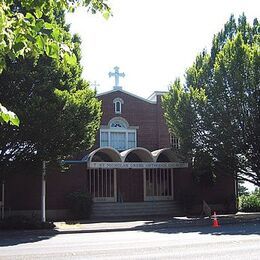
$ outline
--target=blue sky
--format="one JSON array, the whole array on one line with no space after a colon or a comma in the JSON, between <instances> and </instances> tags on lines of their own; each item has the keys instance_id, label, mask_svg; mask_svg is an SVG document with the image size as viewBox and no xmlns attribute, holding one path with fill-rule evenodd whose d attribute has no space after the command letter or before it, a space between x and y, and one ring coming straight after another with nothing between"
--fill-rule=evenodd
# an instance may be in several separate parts
<instances>
[{"instance_id":1,"label":"blue sky","mask_svg":"<svg viewBox=\"0 0 260 260\"><path fill-rule=\"evenodd\" d=\"M220 0L216 1L202 0L184 0L180 1L170 0L109 0L114 15L107 21L100 15L92 15L83 8L79 9L73 14L67 14L67 22L71 24L71 32L79 34L82 40L82 65L84 69L83 77L93 82L97 81L99 85L97 89L99 93L107 91L112 89L114 81L107 75L116 66L120 66L120 70L127 75L120 82L124 89L143 97L147 97L154 91L164 91L168 89L168 85L178 77L183 77L186 68L191 65L197 54L205 48L209 49L214 34L220 31L232 13L237 17L244 12L251 24L255 17L260 18L260 0Z\"/></svg>"}]
</instances>

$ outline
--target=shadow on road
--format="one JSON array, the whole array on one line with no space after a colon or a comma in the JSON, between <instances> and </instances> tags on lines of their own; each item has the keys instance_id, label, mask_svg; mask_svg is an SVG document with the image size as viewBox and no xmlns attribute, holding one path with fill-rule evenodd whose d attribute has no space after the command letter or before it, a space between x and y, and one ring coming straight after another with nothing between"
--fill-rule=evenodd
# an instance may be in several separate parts
<instances>
[{"instance_id":1,"label":"shadow on road","mask_svg":"<svg viewBox=\"0 0 260 260\"><path fill-rule=\"evenodd\" d=\"M79 224L85 225L85 230L84 228L73 230L65 230L61 231L62 234L85 233L114 232L131 231L136 231L153 232L169 234L184 233L195 232L201 234L224 235L248 235L253 234L260 235L260 221L256 220L248 223L242 223L236 222L232 224L230 223L222 223L220 220L220 227L216 228L212 227L212 219L201 219L180 221L179 219L175 218L171 218L166 220L160 220L156 219L142 222L145 224L139 225L130 225L125 221L120 221L120 226L113 224L113 221L107 222L105 226L100 221L100 225L96 224L94 228L91 227L91 222L88 223L83 221ZM90 224L90 226L87 225Z\"/></svg>"},{"instance_id":2,"label":"shadow on road","mask_svg":"<svg viewBox=\"0 0 260 260\"><path fill-rule=\"evenodd\" d=\"M59 232L55 230L23 230L19 231L0 231L0 247L12 246L20 244L28 243L32 243L40 241L49 239L55 236L55 235L59 234Z\"/></svg>"},{"instance_id":3,"label":"shadow on road","mask_svg":"<svg viewBox=\"0 0 260 260\"><path fill-rule=\"evenodd\" d=\"M153 232L170 234L195 232L201 234L210 234L218 236L219 235L249 235L253 234L260 235L260 221L246 223L226 224L220 222L220 227L216 228L212 227L212 222L209 218L205 224L205 219L203 225L198 224L197 226L191 225L186 225L182 223L178 225L172 226L172 221L154 222L148 222L144 225L136 227L136 229L141 230L147 232Z\"/></svg>"}]
</instances>

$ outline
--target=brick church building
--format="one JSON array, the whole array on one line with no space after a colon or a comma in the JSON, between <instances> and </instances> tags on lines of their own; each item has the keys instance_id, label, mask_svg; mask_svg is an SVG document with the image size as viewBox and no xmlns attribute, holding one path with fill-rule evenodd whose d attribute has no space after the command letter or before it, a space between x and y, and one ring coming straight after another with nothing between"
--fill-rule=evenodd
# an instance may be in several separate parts
<instances>
[{"instance_id":1,"label":"brick church building","mask_svg":"<svg viewBox=\"0 0 260 260\"><path fill-rule=\"evenodd\" d=\"M212 186L205 187L196 182L188 163L178 159L177 152L179 145L179 140L169 133L163 114L161 103L161 97L165 92L155 92L147 99L135 95L124 90L119 84L119 77L125 75L115 66L115 71L108 74L116 79L113 89L97 95L98 99L102 101L102 114L101 124L94 147L80 160L68 162L73 164L72 168L65 174L50 171L47 175L46 207L47 213L47 218L63 218L68 215L68 211L65 196L70 192L79 190L90 193L94 202L92 218L132 216L131 215L171 215L200 214L202 207L202 200L206 201L213 209L219 212L236 212L236 183L231 177L223 175L217 176L216 181ZM41 181L39 176L24 176L18 175L6 184L5 210L11 214L39 214L41 203Z\"/></svg>"}]
</instances>

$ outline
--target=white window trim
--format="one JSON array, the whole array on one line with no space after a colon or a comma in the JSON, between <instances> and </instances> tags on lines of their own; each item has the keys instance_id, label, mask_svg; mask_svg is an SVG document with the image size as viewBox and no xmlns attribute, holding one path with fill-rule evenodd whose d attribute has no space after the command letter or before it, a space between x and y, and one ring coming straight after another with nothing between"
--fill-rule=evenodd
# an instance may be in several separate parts
<instances>
[{"instance_id":1,"label":"white window trim","mask_svg":"<svg viewBox=\"0 0 260 260\"><path fill-rule=\"evenodd\" d=\"M126 133L125 146L126 149L129 149L128 144L128 133L134 133L135 135L135 147L137 147L137 134L135 129L124 129L126 128L122 129L118 128L117 130L117 128L113 129L114 128L106 129L102 129L101 127L100 132L100 147L104 147L102 146L101 145L101 136L102 132L104 132L108 133L108 146L111 147L111 133L116 133L120 132L122 133Z\"/></svg>"},{"instance_id":2,"label":"white window trim","mask_svg":"<svg viewBox=\"0 0 260 260\"><path fill-rule=\"evenodd\" d=\"M115 115L116 114L121 114L122 107L122 103L120 101L116 101L114 104ZM117 104L119 104L119 110L117 110Z\"/></svg>"},{"instance_id":3,"label":"white window trim","mask_svg":"<svg viewBox=\"0 0 260 260\"><path fill-rule=\"evenodd\" d=\"M111 133L125 133L125 149L128 149L137 147L137 129L139 129L139 127L133 126L129 126L128 121L121 117L114 117L109 121L107 125L101 125L99 133L100 140L99 145L100 147L104 147L106 146L101 146L102 142L101 135L102 137L102 133L107 133L108 139L108 147L112 147L111 142ZM129 147L129 141L128 136L130 133L135 135L134 136L134 146ZM111 127L112 123L117 121L121 121L124 125L124 127ZM133 144L133 141L131 141L132 142Z\"/></svg>"},{"instance_id":4,"label":"white window trim","mask_svg":"<svg viewBox=\"0 0 260 260\"><path fill-rule=\"evenodd\" d=\"M113 101L114 106L114 110L115 114L121 114L122 112L122 104L124 104L124 103L123 99L119 98L115 98ZM118 112L117 108L117 104L119 101L120 106L118 107L120 108Z\"/></svg>"}]
</instances>

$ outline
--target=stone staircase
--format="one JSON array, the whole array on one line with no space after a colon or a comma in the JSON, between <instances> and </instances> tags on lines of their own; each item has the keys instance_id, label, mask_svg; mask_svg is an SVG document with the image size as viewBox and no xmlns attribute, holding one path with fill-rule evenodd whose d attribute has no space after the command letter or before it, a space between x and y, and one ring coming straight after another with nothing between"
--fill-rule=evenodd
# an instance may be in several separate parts
<instances>
[{"instance_id":1,"label":"stone staircase","mask_svg":"<svg viewBox=\"0 0 260 260\"><path fill-rule=\"evenodd\" d=\"M91 217L92 219L111 218L129 217L146 216L183 216L184 214L181 206L178 202L172 201L153 201L149 202L135 202L113 203L94 203Z\"/></svg>"}]
</instances>

